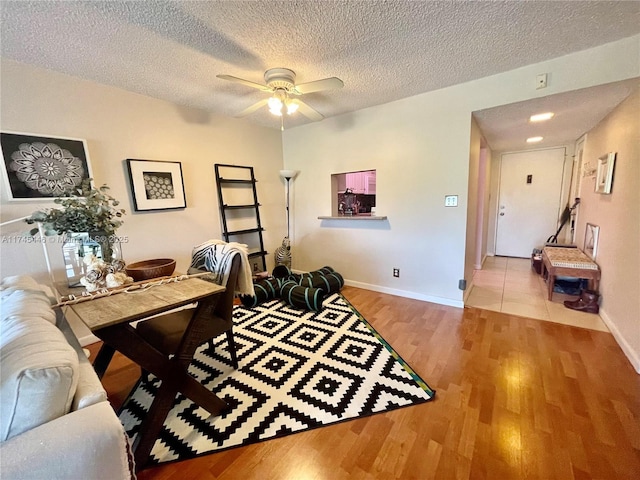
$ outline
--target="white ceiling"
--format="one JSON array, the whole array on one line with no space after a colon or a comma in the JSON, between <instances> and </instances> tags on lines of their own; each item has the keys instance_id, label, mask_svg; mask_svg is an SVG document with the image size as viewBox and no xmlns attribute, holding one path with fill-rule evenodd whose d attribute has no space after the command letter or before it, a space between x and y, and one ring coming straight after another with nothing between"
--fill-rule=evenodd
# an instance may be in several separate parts
<instances>
[{"instance_id":1,"label":"white ceiling","mask_svg":"<svg viewBox=\"0 0 640 480\"><path fill-rule=\"evenodd\" d=\"M217 74L228 74L262 84L264 70L282 66L296 71L298 84L335 75L345 82L343 90L306 94L304 100L326 117L334 116L521 67L589 48L640 33L640 1L406 1L402 0L180 1L1 1L1 53L4 57L211 112L232 116L264 97L263 92L216 78ZM508 133L504 125L492 127L502 117L487 112L478 115L488 137L499 131L505 139ZM264 108L249 116L246 120L278 129L279 121ZM286 118L289 128L309 121L299 115ZM579 102L602 100L602 94L579 98ZM575 98L565 102L575 108Z\"/></svg>"},{"instance_id":2,"label":"white ceiling","mask_svg":"<svg viewBox=\"0 0 640 480\"><path fill-rule=\"evenodd\" d=\"M614 108L640 86L640 78L632 79L539 98L479 111L473 113L491 149L497 152L514 151L560 145L572 143L595 126ZM551 120L534 124L529 122L530 115L552 111L555 115ZM527 145L526 138L534 136L543 136L543 142Z\"/></svg>"}]
</instances>

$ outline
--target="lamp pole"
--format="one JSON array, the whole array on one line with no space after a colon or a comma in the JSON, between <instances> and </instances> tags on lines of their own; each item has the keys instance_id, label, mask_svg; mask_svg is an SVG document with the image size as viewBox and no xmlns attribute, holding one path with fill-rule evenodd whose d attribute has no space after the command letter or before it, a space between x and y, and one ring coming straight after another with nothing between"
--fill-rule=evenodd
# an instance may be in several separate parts
<instances>
[{"instance_id":1,"label":"lamp pole","mask_svg":"<svg viewBox=\"0 0 640 480\"><path fill-rule=\"evenodd\" d=\"M289 196L290 194L290 185L289 183L292 177L284 177L286 180L286 205L287 227L287 237L290 238L290 206L289 208L290 202Z\"/></svg>"},{"instance_id":2,"label":"lamp pole","mask_svg":"<svg viewBox=\"0 0 640 480\"><path fill-rule=\"evenodd\" d=\"M283 241L282 246L276 249L275 256L276 264L283 264L290 268L291 264L290 237L290 180L297 175L298 171L292 170L280 170L280 176L286 180L286 209L287 231L287 235Z\"/></svg>"}]
</instances>

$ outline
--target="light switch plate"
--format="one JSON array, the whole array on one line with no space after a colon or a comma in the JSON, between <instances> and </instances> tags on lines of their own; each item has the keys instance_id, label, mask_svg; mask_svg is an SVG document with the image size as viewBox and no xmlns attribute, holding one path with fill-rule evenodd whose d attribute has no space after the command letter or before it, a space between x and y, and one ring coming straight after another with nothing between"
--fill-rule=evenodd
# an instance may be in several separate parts
<instances>
[{"instance_id":1,"label":"light switch plate","mask_svg":"<svg viewBox=\"0 0 640 480\"><path fill-rule=\"evenodd\" d=\"M445 196L445 206L448 207L457 207L458 205L458 196L456 195L449 195Z\"/></svg>"}]
</instances>

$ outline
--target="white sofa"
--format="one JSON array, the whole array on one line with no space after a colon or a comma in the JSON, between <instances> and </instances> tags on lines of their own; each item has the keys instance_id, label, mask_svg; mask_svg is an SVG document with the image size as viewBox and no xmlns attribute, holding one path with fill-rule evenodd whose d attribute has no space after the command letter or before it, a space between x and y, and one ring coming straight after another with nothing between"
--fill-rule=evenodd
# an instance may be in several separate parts
<instances>
[{"instance_id":1,"label":"white sofa","mask_svg":"<svg viewBox=\"0 0 640 480\"><path fill-rule=\"evenodd\" d=\"M12 277L3 280L0 286L0 475L3 480L16 479L135 479L133 462L126 433L109 402L105 391L64 316L51 308L51 297L47 295L47 289L28 277Z\"/></svg>"}]
</instances>

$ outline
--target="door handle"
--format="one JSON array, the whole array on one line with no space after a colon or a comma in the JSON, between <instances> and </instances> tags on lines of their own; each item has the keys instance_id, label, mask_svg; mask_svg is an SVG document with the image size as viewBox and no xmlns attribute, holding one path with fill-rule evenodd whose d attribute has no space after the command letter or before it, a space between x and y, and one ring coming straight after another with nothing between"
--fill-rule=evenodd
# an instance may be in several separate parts
<instances>
[{"instance_id":1,"label":"door handle","mask_svg":"<svg viewBox=\"0 0 640 480\"><path fill-rule=\"evenodd\" d=\"M503 216L506 214L503 212L502 212L498 215Z\"/></svg>"}]
</instances>

